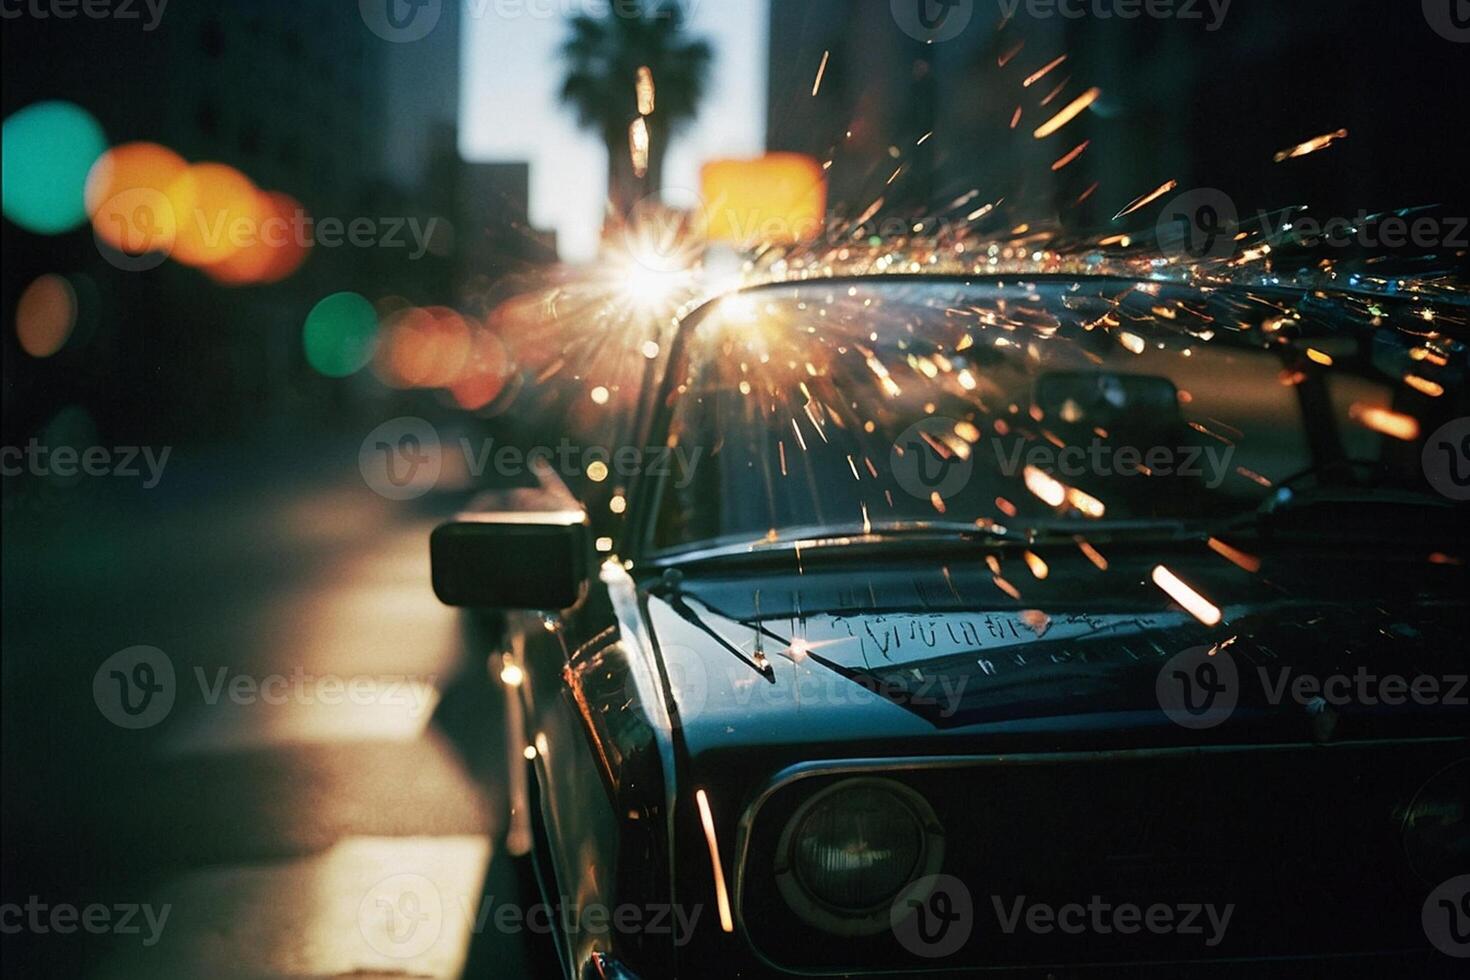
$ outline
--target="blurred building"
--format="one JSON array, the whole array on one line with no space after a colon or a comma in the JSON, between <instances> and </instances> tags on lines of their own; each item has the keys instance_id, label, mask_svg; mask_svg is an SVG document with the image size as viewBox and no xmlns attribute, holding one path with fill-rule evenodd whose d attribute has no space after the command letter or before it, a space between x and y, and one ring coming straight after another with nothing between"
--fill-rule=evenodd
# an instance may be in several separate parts
<instances>
[{"instance_id":1,"label":"blurred building","mask_svg":"<svg viewBox=\"0 0 1470 980\"><path fill-rule=\"evenodd\" d=\"M1000 6L979 2L954 6L955 16L968 17L958 36L926 45L900 27L892 0L771 0L769 147L832 159L830 210L856 216L881 196L894 213L937 212L974 190L976 207L1004 199L1010 215L1086 233L1122 227L1112 217L1130 202L1166 182L1223 189L1247 212L1299 203L1336 215L1438 202L1463 215L1470 195L1463 180L1463 152L1455 147L1463 80L1470 71L1470 49L1435 35L1416 6L1367 0L1296 0L1288 4L1231 4L1217 23L1213 4L1170 5L1190 17L1066 16L1031 16L1024 1L1006 23ZM1103 92L1096 103L1054 137L1035 139L1035 128L1093 85ZM1352 135L1331 151L1278 166L1274 152L1343 128ZM811 93L825 51L830 54L820 91ZM1053 170L1064 155L1088 142L1074 162ZM1027 86L1026 81L1065 54L1065 60Z\"/></svg>"}]
</instances>

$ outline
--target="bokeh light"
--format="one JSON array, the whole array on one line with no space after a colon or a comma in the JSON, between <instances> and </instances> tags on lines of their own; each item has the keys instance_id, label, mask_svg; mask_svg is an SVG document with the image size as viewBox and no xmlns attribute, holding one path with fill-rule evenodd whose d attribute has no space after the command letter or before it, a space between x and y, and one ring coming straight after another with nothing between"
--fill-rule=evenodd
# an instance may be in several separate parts
<instances>
[{"instance_id":1,"label":"bokeh light","mask_svg":"<svg viewBox=\"0 0 1470 980\"><path fill-rule=\"evenodd\" d=\"M377 340L378 319L374 307L367 299L353 292L340 292L327 297L318 303L308 315L304 326L303 337L306 359L313 369L328 377L341 378L355 374L372 360Z\"/></svg>"},{"instance_id":2,"label":"bokeh light","mask_svg":"<svg viewBox=\"0 0 1470 980\"><path fill-rule=\"evenodd\" d=\"M61 350L69 339L76 323L78 306L76 293L69 281L60 275L48 274L35 279L22 293L16 309L16 330L20 347L34 358L47 358Z\"/></svg>"},{"instance_id":3,"label":"bokeh light","mask_svg":"<svg viewBox=\"0 0 1470 980\"><path fill-rule=\"evenodd\" d=\"M462 377L471 360L473 340L469 326L457 312L446 307L407 308L392 315L386 323L388 334L384 356L379 372L390 384L399 387L448 388Z\"/></svg>"},{"instance_id":4,"label":"bokeh light","mask_svg":"<svg viewBox=\"0 0 1470 980\"><path fill-rule=\"evenodd\" d=\"M60 234L76 228L86 220L85 189L88 172L108 147L101 125L81 107L68 102L50 101L32 105L6 118L0 137L0 187L4 215L20 227L41 234Z\"/></svg>"},{"instance_id":5,"label":"bokeh light","mask_svg":"<svg viewBox=\"0 0 1470 980\"><path fill-rule=\"evenodd\" d=\"M450 385L450 392L458 406L468 411L480 411L497 400L505 389L511 370L509 353L499 335L490 329L479 329L474 332L470 357L461 376Z\"/></svg>"},{"instance_id":6,"label":"bokeh light","mask_svg":"<svg viewBox=\"0 0 1470 980\"><path fill-rule=\"evenodd\" d=\"M306 260L311 243L304 230L308 227L303 206L291 196L281 193L261 193L258 198L258 210L261 217L259 232L246 246L220 262L206 267L205 272L218 282L227 285L265 284L278 282L292 275Z\"/></svg>"},{"instance_id":7,"label":"bokeh light","mask_svg":"<svg viewBox=\"0 0 1470 980\"><path fill-rule=\"evenodd\" d=\"M133 256L151 252L170 253L175 243L180 215L191 213L194 203L193 181L187 176L188 164L180 155L156 143L135 142L118 146L104 153L91 168L85 187L85 203L95 234L99 240L125 254Z\"/></svg>"},{"instance_id":8,"label":"bokeh light","mask_svg":"<svg viewBox=\"0 0 1470 980\"><path fill-rule=\"evenodd\" d=\"M251 181L236 169L220 163L202 163L190 166L169 189L169 198L192 193L192 205L177 216L177 233L172 256L181 263L199 268L225 261L259 236L261 225L261 195Z\"/></svg>"}]
</instances>

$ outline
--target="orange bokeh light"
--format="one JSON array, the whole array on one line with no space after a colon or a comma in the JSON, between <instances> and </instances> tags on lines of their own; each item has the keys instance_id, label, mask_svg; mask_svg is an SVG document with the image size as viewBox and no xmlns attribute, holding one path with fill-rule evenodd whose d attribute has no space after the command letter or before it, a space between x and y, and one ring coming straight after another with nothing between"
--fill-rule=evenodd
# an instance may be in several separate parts
<instances>
[{"instance_id":1,"label":"orange bokeh light","mask_svg":"<svg viewBox=\"0 0 1470 980\"><path fill-rule=\"evenodd\" d=\"M194 202L194 184L187 176L189 168L185 160L169 148L154 143L135 142L117 146L102 155L89 172L85 188L86 209L97 237L114 248L129 255L171 251L175 244L180 218L192 209Z\"/></svg>"},{"instance_id":2,"label":"orange bokeh light","mask_svg":"<svg viewBox=\"0 0 1470 980\"><path fill-rule=\"evenodd\" d=\"M219 283L227 285L265 284L278 282L293 274L306 260L311 243L306 230L308 226L302 204L284 193L260 193L258 197L258 210L261 217L258 232L240 249L221 261L206 267L205 272Z\"/></svg>"},{"instance_id":3,"label":"orange bokeh light","mask_svg":"<svg viewBox=\"0 0 1470 980\"><path fill-rule=\"evenodd\" d=\"M64 347L75 325L77 314L77 300L75 290L64 277L49 273L36 279L22 293L16 309L16 330L20 347L34 358L48 358Z\"/></svg>"},{"instance_id":4,"label":"orange bokeh light","mask_svg":"<svg viewBox=\"0 0 1470 980\"><path fill-rule=\"evenodd\" d=\"M251 181L236 169L220 163L203 163L190 166L170 187L169 197L192 192L192 203L178 214L177 234L171 256L183 264L198 267L210 266L224 261L260 237L262 216L262 197Z\"/></svg>"},{"instance_id":5,"label":"orange bokeh light","mask_svg":"<svg viewBox=\"0 0 1470 980\"><path fill-rule=\"evenodd\" d=\"M440 388L448 387L460 379L471 359L473 340L469 326L459 314L446 307L407 308L390 315L383 327L387 340L380 348L379 374L392 385L400 387Z\"/></svg>"},{"instance_id":6,"label":"orange bokeh light","mask_svg":"<svg viewBox=\"0 0 1470 980\"><path fill-rule=\"evenodd\" d=\"M469 359L460 377L450 384L450 393L461 408L471 411L479 411L494 402L504 390L510 373L510 356L504 343L496 333L486 328L475 331Z\"/></svg>"}]
</instances>

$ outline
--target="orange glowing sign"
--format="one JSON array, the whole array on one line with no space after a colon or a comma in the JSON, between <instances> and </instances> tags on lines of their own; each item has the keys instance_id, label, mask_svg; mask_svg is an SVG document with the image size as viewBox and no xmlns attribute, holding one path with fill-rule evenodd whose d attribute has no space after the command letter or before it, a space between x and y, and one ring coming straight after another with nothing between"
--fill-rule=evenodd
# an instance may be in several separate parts
<instances>
[{"instance_id":1,"label":"orange glowing sign","mask_svg":"<svg viewBox=\"0 0 1470 980\"><path fill-rule=\"evenodd\" d=\"M712 242L724 242L741 249L766 244L794 244L818 237L825 217L827 190L825 173L815 158L793 153L776 153L752 160L723 160L708 162L701 170L702 196L706 210L708 239Z\"/></svg>"}]
</instances>

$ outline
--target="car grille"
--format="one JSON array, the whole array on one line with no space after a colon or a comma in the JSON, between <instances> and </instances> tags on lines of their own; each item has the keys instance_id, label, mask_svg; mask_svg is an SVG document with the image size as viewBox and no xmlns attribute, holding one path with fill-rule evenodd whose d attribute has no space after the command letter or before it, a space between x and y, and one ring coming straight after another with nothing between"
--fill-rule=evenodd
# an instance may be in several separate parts
<instances>
[{"instance_id":1,"label":"car grille","mask_svg":"<svg viewBox=\"0 0 1470 980\"><path fill-rule=\"evenodd\" d=\"M1466 755L1463 740L1395 744L1311 746L973 760L921 760L862 769L907 784L929 800L946 832L944 872L965 883L973 907L973 934L959 951L936 962L905 947L890 930L859 938L826 936L788 909L773 884L771 874L778 837L794 809L811 793L856 773L841 764L779 784L752 815L737 899L745 933L762 958L783 969L830 972L917 968L1202 961L1422 951L1429 948L1419 919L1426 894L1443 880L1465 872L1465 799L1451 801L1453 847L1426 848L1404 838L1407 806L1433 777ZM1010 911L1022 895L1026 905L1086 904L1096 895L1109 904L1235 906L1221 942L1208 947L1203 936L1144 930L1130 936L1088 929L1078 935L1002 929L995 902Z\"/></svg>"}]
</instances>

